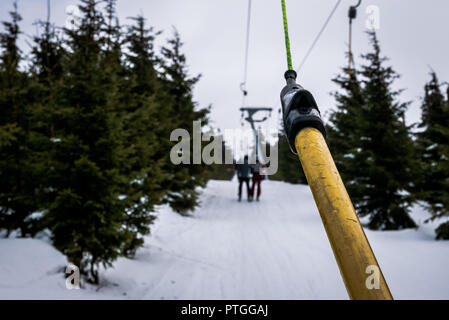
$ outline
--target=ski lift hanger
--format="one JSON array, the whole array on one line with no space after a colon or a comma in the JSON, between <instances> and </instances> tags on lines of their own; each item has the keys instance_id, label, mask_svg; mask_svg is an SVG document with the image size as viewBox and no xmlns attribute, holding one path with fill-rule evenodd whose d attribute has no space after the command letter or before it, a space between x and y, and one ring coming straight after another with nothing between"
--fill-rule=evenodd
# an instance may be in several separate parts
<instances>
[{"instance_id":1,"label":"ski lift hanger","mask_svg":"<svg viewBox=\"0 0 449 320\"><path fill-rule=\"evenodd\" d=\"M361 4L361 0L359 0L357 4L354 6L350 6L349 12L348 14L350 21L350 22L357 17L357 9L360 5Z\"/></svg>"},{"instance_id":2,"label":"ski lift hanger","mask_svg":"<svg viewBox=\"0 0 449 320\"><path fill-rule=\"evenodd\" d=\"M239 109L242 113L242 118L244 117L244 113L247 112L248 116L244 120L248 121L251 125L254 130L254 126L253 123L260 123L266 121L271 115L273 108L267 107L244 107ZM266 115L264 118L260 119L254 119L253 116L259 112L267 112L269 113L268 118Z\"/></svg>"},{"instance_id":3,"label":"ski lift hanger","mask_svg":"<svg viewBox=\"0 0 449 320\"><path fill-rule=\"evenodd\" d=\"M269 107L242 107L244 108L240 108L240 111L244 112L246 111L253 114L259 111L264 111L272 113L273 108Z\"/></svg>"}]
</instances>

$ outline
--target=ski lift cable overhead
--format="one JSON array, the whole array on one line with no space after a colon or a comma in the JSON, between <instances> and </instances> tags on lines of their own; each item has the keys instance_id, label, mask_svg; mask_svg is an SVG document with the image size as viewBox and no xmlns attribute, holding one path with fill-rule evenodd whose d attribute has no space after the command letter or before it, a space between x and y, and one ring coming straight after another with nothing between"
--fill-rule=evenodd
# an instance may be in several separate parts
<instances>
[{"instance_id":1,"label":"ski lift cable overhead","mask_svg":"<svg viewBox=\"0 0 449 320\"><path fill-rule=\"evenodd\" d=\"M244 66L243 81L240 85L240 88L242 92L244 97L248 94L246 87L248 68L249 47L250 37L251 17L252 0L248 0L248 5L247 26L246 42L245 47L245 57Z\"/></svg>"},{"instance_id":2,"label":"ski lift cable overhead","mask_svg":"<svg viewBox=\"0 0 449 320\"><path fill-rule=\"evenodd\" d=\"M248 71L249 59L249 51L250 35L251 27L252 5L252 0L248 0L247 24L247 28L245 50L244 70L243 75L243 81L240 85L240 88L243 94L242 102L242 106L240 110L242 112L241 119L241 126L244 127L244 120L248 121L251 125L252 129L255 130L254 123L267 121L266 120L271 117L272 108L264 107L246 107L245 103L245 99L248 94L247 88L246 87ZM260 111L265 112L269 112L269 117L266 117L261 120L254 120L251 116ZM244 114L246 111L248 114L248 118L244 118Z\"/></svg>"},{"instance_id":3,"label":"ski lift cable overhead","mask_svg":"<svg viewBox=\"0 0 449 320\"><path fill-rule=\"evenodd\" d=\"M342 0L338 0L337 2L331 11L329 15L318 33L309 49L303 58L300 64L296 70L297 73L299 74L300 71L304 65L314 48L320 38L325 30L336 11L340 4L341 4Z\"/></svg>"}]
</instances>

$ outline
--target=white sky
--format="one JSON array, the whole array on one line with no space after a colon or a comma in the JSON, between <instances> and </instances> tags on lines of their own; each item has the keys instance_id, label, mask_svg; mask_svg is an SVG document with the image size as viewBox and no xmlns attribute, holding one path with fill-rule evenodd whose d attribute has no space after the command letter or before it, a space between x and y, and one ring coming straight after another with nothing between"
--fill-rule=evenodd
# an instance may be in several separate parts
<instances>
[{"instance_id":1,"label":"white sky","mask_svg":"<svg viewBox=\"0 0 449 320\"><path fill-rule=\"evenodd\" d=\"M203 77L195 89L195 98L202 106L213 105L212 114L213 125L222 129L240 127L240 109L242 100L239 84L242 80L246 31L247 0L166 0L162 1L146 0L118 0L118 12L122 24L128 23L126 18L141 13L148 19L149 24L164 32L161 40L171 35L171 29L174 25L181 35L191 74L201 73ZM401 76L394 87L406 89L401 98L405 101L414 101L407 114L407 121L411 123L420 120L420 98L431 67L436 71L442 81L449 81L449 44L448 40L449 20L449 1L445 0L364 0L358 11L358 18L354 21L353 48L357 63L361 62L359 55L370 49L365 32L366 9L367 5L377 5L380 9L380 29L378 33L383 54L390 58L389 62ZM283 75L286 65L280 0L253 0L248 80L247 85L249 93L246 105L279 107L279 93L284 84ZM355 4L357 0L343 0L325 32L299 75L299 83L312 92L324 114L334 106L334 100L329 94L337 88L331 80L346 63L345 53L347 49L348 27L347 13L349 6ZM286 0L294 65L298 65L337 0ZM19 9L24 19L21 25L26 34L32 35L36 32L32 22L46 17L46 0L19 0ZM67 6L77 4L77 0L52 0L52 20L59 26L65 24ZM7 19L13 0L0 0L0 20ZM269 125L273 125L279 120L275 111Z\"/></svg>"}]
</instances>

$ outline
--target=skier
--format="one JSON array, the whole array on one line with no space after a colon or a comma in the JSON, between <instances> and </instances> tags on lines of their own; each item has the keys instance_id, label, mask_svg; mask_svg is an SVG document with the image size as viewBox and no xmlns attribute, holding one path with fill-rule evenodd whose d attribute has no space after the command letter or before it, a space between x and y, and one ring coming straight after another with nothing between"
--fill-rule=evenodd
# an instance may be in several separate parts
<instances>
[{"instance_id":1,"label":"skier","mask_svg":"<svg viewBox=\"0 0 449 320\"><path fill-rule=\"evenodd\" d=\"M254 195L256 184L257 186L257 195L256 200L259 201L261 193L261 181L263 180L264 176L262 172L263 165L260 163L258 159L256 159L256 164L252 165L251 168L252 176L252 180L251 197L250 195L251 201L254 197Z\"/></svg>"},{"instance_id":2,"label":"skier","mask_svg":"<svg viewBox=\"0 0 449 320\"><path fill-rule=\"evenodd\" d=\"M246 185L248 201L251 201L250 196L250 189L249 182L250 176L249 178L250 172L250 166L248 162L248 158L247 154L244 158L244 163L242 164L237 164L235 165L235 169L236 169L239 182L238 196L238 200L239 202L241 201L242 193L242 184L246 182Z\"/></svg>"}]
</instances>

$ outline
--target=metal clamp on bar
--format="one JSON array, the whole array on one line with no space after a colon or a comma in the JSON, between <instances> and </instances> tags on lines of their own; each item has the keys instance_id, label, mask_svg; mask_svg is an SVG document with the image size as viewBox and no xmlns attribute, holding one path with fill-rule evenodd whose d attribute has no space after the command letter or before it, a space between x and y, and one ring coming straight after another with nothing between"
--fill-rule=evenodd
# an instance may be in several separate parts
<instances>
[{"instance_id":1,"label":"metal clamp on bar","mask_svg":"<svg viewBox=\"0 0 449 320\"><path fill-rule=\"evenodd\" d=\"M283 112L284 129L288 138L289 144L292 152L296 154L295 143L295 139L298 133L304 128L309 127L319 130L325 138L326 133L319 109L312 94L296 83L297 73L293 70L289 70L285 73L285 77L287 84L281 92L281 100Z\"/></svg>"}]
</instances>

